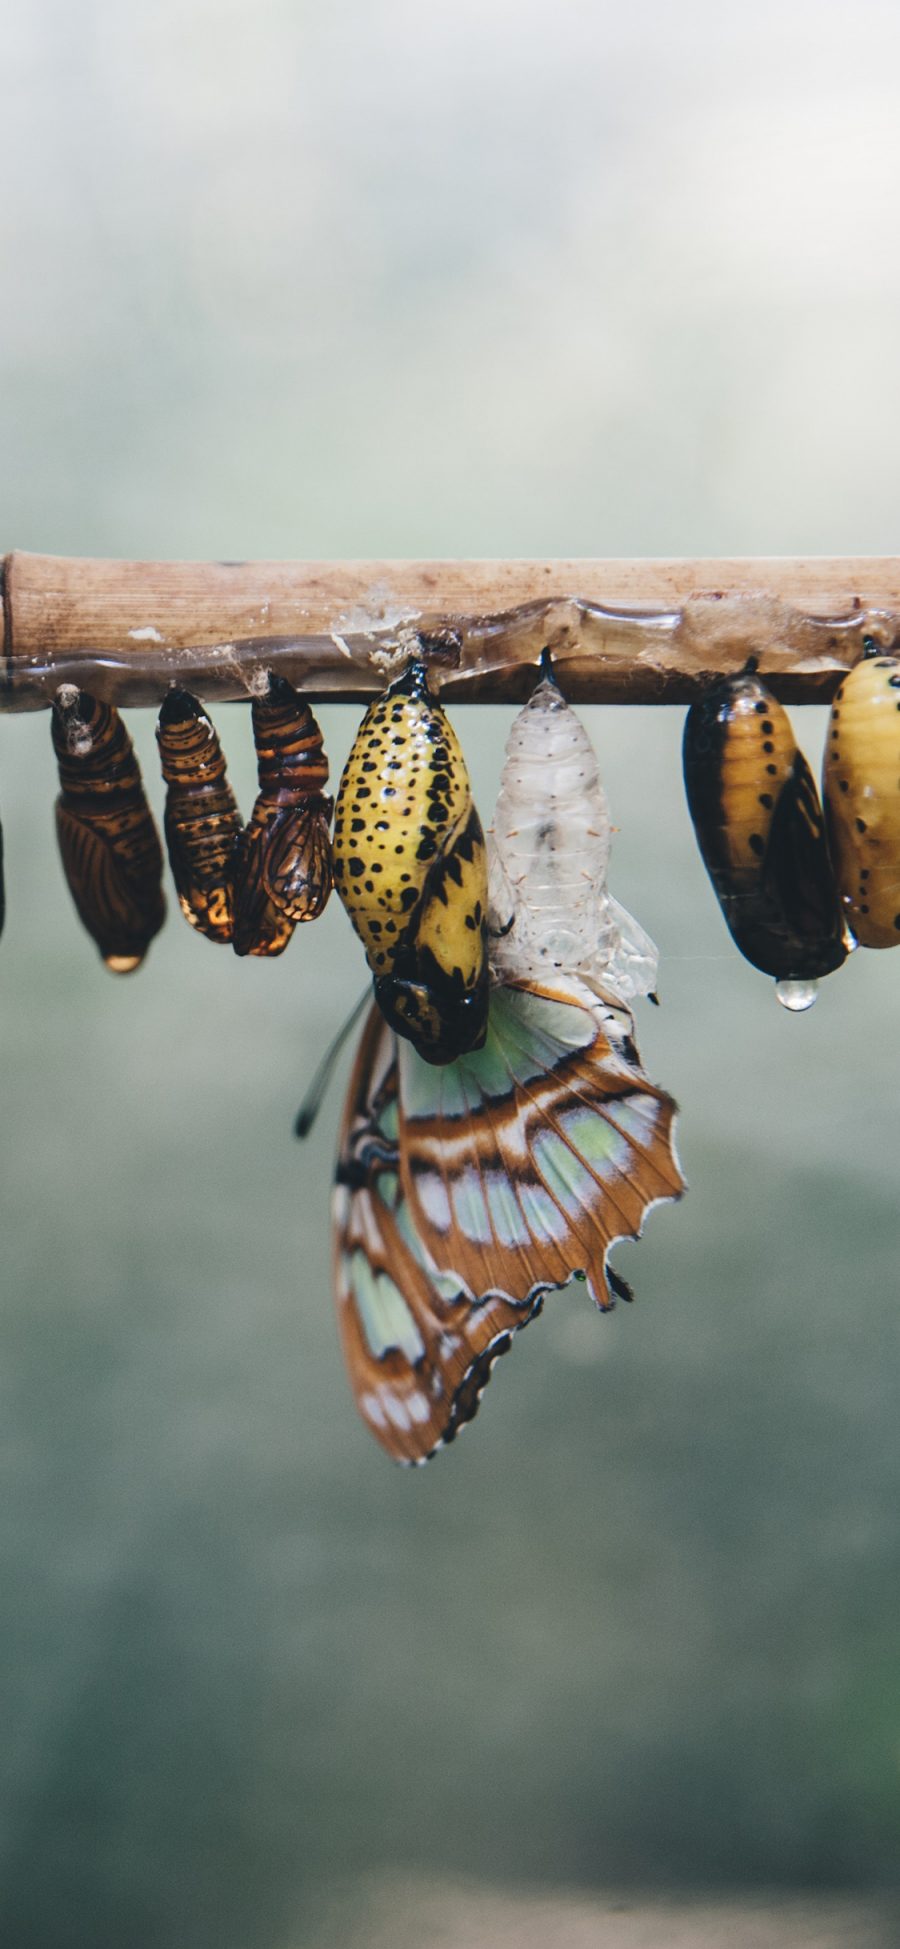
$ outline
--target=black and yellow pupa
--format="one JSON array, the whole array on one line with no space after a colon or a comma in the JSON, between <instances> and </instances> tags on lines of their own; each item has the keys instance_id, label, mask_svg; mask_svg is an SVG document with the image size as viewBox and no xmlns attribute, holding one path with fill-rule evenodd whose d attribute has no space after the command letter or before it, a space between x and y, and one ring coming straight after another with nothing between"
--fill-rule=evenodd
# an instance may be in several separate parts
<instances>
[{"instance_id":1,"label":"black and yellow pupa","mask_svg":"<svg viewBox=\"0 0 900 1949\"><path fill-rule=\"evenodd\" d=\"M789 1007L804 1007L814 998L816 981L841 966L848 951L839 898L828 851L823 812L809 766L797 746L790 719L759 678L752 658L742 674L716 681L690 709L685 726L683 760L688 804L700 850L733 940L747 960L779 982L779 997ZM809 993L791 994L792 985L801 984Z\"/></svg>"},{"instance_id":2,"label":"black and yellow pupa","mask_svg":"<svg viewBox=\"0 0 900 1949\"><path fill-rule=\"evenodd\" d=\"M487 917L487 867L484 837L461 748L441 705L430 695L424 663L416 660L366 713L342 775L338 794L333 845L335 887L365 948L376 999L389 1025L431 1063L444 1064L484 1043L488 1012Z\"/></svg>"},{"instance_id":3,"label":"black and yellow pupa","mask_svg":"<svg viewBox=\"0 0 900 1949\"><path fill-rule=\"evenodd\" d=\"M900 658L881 654L873 643L863 659L843 680L833 702L823 773L824 796L829 835L845 916L858 944L879 950L900 944Z\"/></svg>"}]
</instances>

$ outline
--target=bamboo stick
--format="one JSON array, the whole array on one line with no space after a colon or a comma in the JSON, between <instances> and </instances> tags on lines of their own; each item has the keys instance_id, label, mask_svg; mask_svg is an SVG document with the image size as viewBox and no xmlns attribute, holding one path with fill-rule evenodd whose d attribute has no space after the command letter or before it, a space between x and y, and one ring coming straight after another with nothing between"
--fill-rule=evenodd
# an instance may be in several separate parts
<instances>
[{"instance_id":1,"label":"bamboo stick","mask_svg":"<svg viewBox=\"0 0 900 1949\"><path fill-rule=\"evenodd\" d=\"M900 645L900 558L761 558L757 559L266 563L161 563L61 558L15 552L3 562L2 709L46 708L60 683L76 683L110 702L157 705L174 680L210 699L248 699L262 670L276 667L314 699L369 700L420 642L442 694L454 701L519 701L528 694L541 649L548 645L572 701L686 704L712 676L739 670L752 652L775 694L787 702L826 701L869 637L886 650Z\"/></svg>"}]
</instances>

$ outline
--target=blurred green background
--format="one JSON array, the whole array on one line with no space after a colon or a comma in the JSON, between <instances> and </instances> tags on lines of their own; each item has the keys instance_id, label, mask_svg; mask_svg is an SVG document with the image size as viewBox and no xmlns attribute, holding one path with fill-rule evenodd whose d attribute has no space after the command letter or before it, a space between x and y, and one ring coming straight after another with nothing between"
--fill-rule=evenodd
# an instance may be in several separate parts
<instances>
[{"instance_id":1,"label":"blurred green background","mask_svg":"<svg viewBox=\"0 0 900 1949\"><path fill-rule=\"evenodd\" d=\"M818 1891L820 1941L900 1940L884 1892L900 1879L898 956L857 953L805 1019L790 1019L731 948L695 852L681 793L678 713L589 712L618 827L612 886L661 944L663 1007L637 1021L647 1068L678 1095L689 1197L618 1255L639 1302L602 1320L577 1289L555 1299L497 1373L475 1427L424 1472L393 1470L356 1420L332 1323L326 1206L341 1087L304 1150L290 1121L320 1051L362 986L362 957L337 904L275 964L242 964L192 935L176 911L133 981L108 977L73 915L52 839L54 770L45 715L0 721L0 801L7 845L8 921L0 959L2 1049L0 1939L20 1949L318 1949L322 1944L523 1942L536 1914L543 1939L613 1941L607 1904L756 1891ZM898 546L900 17L892 4L555 1L267 0L38 0L4 9L1 549L164 557L889 552ZM508 711L457 712L484 812L496 792ZM248 714L225 706L217 717L245 810L254 796ZM335 778L356 728L352 708L321 712ZM150 712L131 717L155 807L162 807ZM798 728L817 765L824 720L807 710Z\"/></svg>"}]
</instances>

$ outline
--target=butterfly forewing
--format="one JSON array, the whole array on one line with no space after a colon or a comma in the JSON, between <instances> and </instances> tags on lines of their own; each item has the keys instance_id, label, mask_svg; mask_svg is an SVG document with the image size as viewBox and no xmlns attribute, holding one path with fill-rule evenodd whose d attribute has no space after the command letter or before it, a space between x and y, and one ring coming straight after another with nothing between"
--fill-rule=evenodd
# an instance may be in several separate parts
<instances>
[{"instance_id":1,"label":"butterfly forewing","mask_svg":"<svg viewBox=\"0 0 900 1949\"><path fill-rule=\"evenodd\" d=\"M424 1461L474 1415L494 1362L509 1347L512 1334L539 1312L546 1281L520 1306L494 1295L483 1299L452 1272L439 1272L430 1262L410 1218L399 1166L397 1041L377 1010L372 1010L360 1044L344 1116L334 1196L334 1270L338 1315L344 1356L359 1412L375 1437L395 1460L412 1463Z\"/></svg>"},{"instance_id":2,"label":"butterfly forewing","mask_svg":"<svg viewBox=\"0 0 900 1949\"><path fill-rule=\"evenodd\" d=\"M658 1201L678 1197L685 1188L673 1141L674 1102L666 1092L650 1084L638 1066L629 1014L571 978L550 983L509 982L493 991L486 1047L460 1059L448 1071L432 1071L404 1046L400 1053L400 1174L414 1229L433 1264L452 1270L474 1290L494 1293L513 1304L525 1303L538 1286L560 1286L579 1273L601 1308L612 1305L622 1283L608 1273L607 1256L616 1239L639 1236L645 1214Z\"/></svg>"}]
</instances>

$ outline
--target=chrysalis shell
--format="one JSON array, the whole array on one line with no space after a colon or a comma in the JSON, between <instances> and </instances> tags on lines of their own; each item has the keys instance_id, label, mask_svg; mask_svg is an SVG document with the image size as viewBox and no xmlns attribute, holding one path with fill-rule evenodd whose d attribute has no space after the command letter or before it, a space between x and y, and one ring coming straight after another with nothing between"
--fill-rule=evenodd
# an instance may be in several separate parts
<instances>
[{"instance_id":1,"label":"chrysalis shell","mask_svg":"<svg viewBox=\"0 0 900 1949\"><path fill-rule=\"evenodd\" d=\"M416 661L366 713L344 770L338 793L334 839L334 884L366 951L377 1000L387 1021L430 1062L444 1064L484 1042L489 994L486 943L487 873L484 839L461 749L441 705L430 695L424 666Z\"/></svg>"},{"instance_id":2,"label":"chrysalis shell","mask_svg":"<svg viewBox=\"0 0 900 1949\"><path fill-rule=\"evenodd\" d=\"M237 840L233 860L234 951L239 955L275 956L286 948L296 925L319 917L331 891L332 871L329 829L333 800L323 792L329 773L320 730L313 713L286 678L270 673L265 692L252 700L252 721L258 761L259 793L249 822Z\"/></svg>"},{"instance_id":3,"label":"chrysalis shell","mask_svg":"<svg viewBox=\"0 0 900 1949\"><path fill-rule=\"evenodd\" d=\"M56 807L57 832L64 870L80 919L94 939L107 966L116 974L135 971L166 916L162 887L162 851L130 737L117 710L68 684L59 689L52 709L52 736L58 764L61 790Z\"/></svg>"},{"instance_id":4,"label":"chrysalis shell","mask_svg":"<svg viewBox=\"0 0 900 1949\"><path fill-rule=\"evenodd\" d=\"M699 848L733 939L746 959L779 982L812 982L838 968L846 958L847 946L818 793L807 762L797 747L790 719L750 667L743 674L716 682L688 712L682 752L687 798Z\"/></svg>"},{"instance_id":5,"label":"chrysalis shell","mask_svg":"<svg viewBox=\"0 0 900 1949\"><path fill-rule=\"evenodd\" d=\"M823 790L832 854L846 918L858 943L869 948L886 948L900 944L900 659L875 654L864 658L844 679L835 696L829 726L823 774Z\"/></svg>"},{"instance_id":6,"label":"chrysalis shell","mask_svg":"<svg viewBox=\"0 0 900 1949\"><path fill-rule=\"evenodd\" d=\"M496 974L540 979L556 972L578 973L605 986L626 1002L654 991L659 954L646 932L610 895L607 886L611 841L609 810L590 736L552 677L542 679L510 728L500 791L489 832L491 965Z\"/></svg>"},{"instance_id":7,"label":"chrysalis shell","mask_svg":"<svg viewBox=\"0 0 900 1949\"><path fill-rule=\"evenodd\" d=\"M170 863L182 912L193 927L213 941L229 943L232 937L231 861L234 845L242 827L241 816L226 776L225 760L215 729L199 701L185 690L175 687L168 692L160 712L157 733L163 776L167 786L164 828Z\"/></svg>"}]
</instances>

